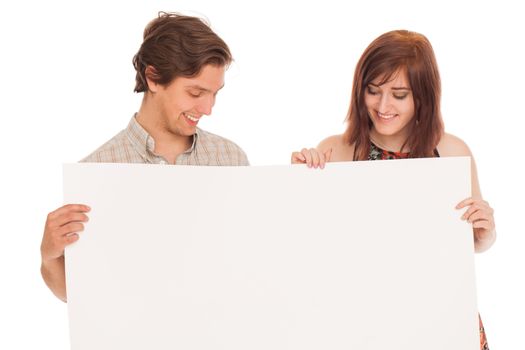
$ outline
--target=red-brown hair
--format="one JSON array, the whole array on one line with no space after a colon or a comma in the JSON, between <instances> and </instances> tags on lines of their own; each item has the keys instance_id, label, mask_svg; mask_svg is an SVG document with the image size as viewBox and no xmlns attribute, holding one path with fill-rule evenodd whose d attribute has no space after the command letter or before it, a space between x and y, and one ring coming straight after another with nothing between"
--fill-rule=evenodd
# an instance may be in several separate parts
<instances>
[{"instance_id":1,"label":"red-brown hair","mask_svg":"<svg viewBox=\"0 0 525 350\"><path fill-rule=\"evenodd\" d=\"M404 30L395 30L381 35L368 46L362 55L355 69L350 105L347 117L348 126L344 136L346 142L355 145L354 160L364 160L368 159L370 144L370 131L372 124L364 101L365 95L365 90L372 81L381 77L380 85L388 81L398 72L406 72L414 100L414 107L415 115L410 125L410 134L403 147L408 146L411 158L432 157L435 149L444 131L440 108L441 90L441 82L433 48L427 38L421 34Z\"/></svg>"},{"instance_id":2,"label":"red-brown hair","mask_svg":"<svg viewBox=\"0 0 525 350\"><path fill-rule=\"evenodd\" d=\"M139 92L149 91L146 76L146 68L151 65L153 73L148 73L148 78L162 85L167 85L178 77L194 77L201 71L202 67L209 64L222 67L231 64L232 56L226 43L200 18L171 13L160 12L158 17L149 23L145 29L143 42L139 50L132 60L136 71L136 83L134 91Z\"/></svg>"}]
</instances>

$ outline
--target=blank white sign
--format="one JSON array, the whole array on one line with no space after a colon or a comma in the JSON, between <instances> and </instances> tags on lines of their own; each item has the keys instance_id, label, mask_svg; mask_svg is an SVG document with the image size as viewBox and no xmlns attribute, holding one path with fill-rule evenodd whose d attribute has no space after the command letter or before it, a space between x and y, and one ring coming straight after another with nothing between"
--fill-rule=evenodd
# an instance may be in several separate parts
<instances>
[{"instance_id":1,"label":"blank white sign","mask_svg":"<svg viewBox=\"0 0 525 350\"><path fill-rule=\"evenodd\" d=\"M331 349L479 350L472 228L460 218L462 212L455 209L457 203L470 196L470 159L465 157L451 158L398 160L328 164L325 170L308 169L304 166L232 167L205 167L123 164L68 164L64 166L65 203L83 203L91 206L90 219L78 242L66 250L66 270L72 350L140 349L229 350Z\"/></svg>"}]
</instances>

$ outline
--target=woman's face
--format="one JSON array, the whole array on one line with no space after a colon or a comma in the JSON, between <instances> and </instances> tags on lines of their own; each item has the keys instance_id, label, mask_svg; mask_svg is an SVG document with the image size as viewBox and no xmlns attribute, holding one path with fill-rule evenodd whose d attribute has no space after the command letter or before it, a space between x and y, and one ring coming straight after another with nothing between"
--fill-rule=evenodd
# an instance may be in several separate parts
<instances>
[{"instance_id":1,"label":"woman's face","mask_svg":"<svg viewBox=\"0 0 525 350\"><path fill-rule=\"evenodd\" d=\"M414 116L415 106L412 91L405 70L399 70L393 74L390 80L380 85L383 75L375 79L365 88L365 104L370 118L373 124L373 128L372 133L378 135L385 141L391 138L399 140L403 143L408 137L409 129L409 125Z\"/></svg>"}]
</instances>

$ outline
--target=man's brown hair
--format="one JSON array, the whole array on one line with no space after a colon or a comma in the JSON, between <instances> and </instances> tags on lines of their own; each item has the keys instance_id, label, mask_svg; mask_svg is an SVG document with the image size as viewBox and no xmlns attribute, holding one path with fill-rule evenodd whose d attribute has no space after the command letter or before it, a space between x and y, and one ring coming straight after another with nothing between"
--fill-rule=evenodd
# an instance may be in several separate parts
<instances>
[{"instance_id":1,"label":"man's brown hair","mask_svg":"<svg viewBox=\"0 0 525 350\"><path fill-rule=\"evenodd\" d=\"M136 79L135 92L144 92L148 91L146 76L157 83L166 86L178 77L192 77L198 74L204 66L209 64L221 67L229 65L233 59L229 49L225 42L200 18L172 13L160 12L158 17L149 23L145 29L143 42L139 50L132 60L136 71ZM148 66L152 67L146 72Z\"/></svg>"}]
</instances>

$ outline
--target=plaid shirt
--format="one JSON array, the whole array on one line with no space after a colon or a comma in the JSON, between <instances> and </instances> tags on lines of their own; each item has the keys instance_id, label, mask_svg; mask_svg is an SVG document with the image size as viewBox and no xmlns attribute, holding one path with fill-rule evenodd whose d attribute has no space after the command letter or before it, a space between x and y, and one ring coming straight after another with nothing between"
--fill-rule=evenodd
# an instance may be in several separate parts
<instances>
[{"instance_id":1,"label":"plaid shirt","mask_svg":"<svg viewBox=\"0 0 525 350\"><path fill-rule=\"evenodd\" d=\"M154 153L155 144L153 139L142 127L136 120L134 115L131 119L127 127L91 154L80 162L103 163L138 163L167 164L168 162L162 157ZM224 138L197 128L197 132L193 137L193 142L190 148L178 156L175 164L180 165L221 166L247 166L249 163L246 155L242 149L234 143Z\"/></svg>"}]
</instances>

